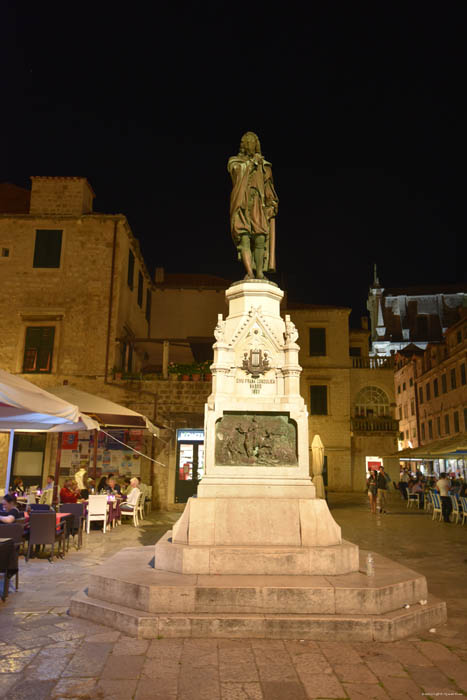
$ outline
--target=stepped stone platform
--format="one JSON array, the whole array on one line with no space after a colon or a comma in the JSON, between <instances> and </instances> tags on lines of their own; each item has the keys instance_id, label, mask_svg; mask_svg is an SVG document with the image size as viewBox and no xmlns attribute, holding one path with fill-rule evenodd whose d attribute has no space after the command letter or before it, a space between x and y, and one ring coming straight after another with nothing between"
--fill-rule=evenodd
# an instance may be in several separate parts
<instances>
[{"instance_id":1,"label":"stepped stone platform","mask_svg":"<svg viewBox=\"0 0 467 700\"><path fill-rule=\"evenodd\" d=\"M92 572L89 588L71 599L70 614L104 624L139 638L176 637L211 638L266 638L363 641L393 641L446 622L446 603L427 595L426 577L380 555L375 555L375 576L369 577L362 570L367 552L360 551L360 567L356 571L334 575L319 575L191 574L163 571L155 568L154 546L123 549ZM347 545L359 552L356 546L343 542ZM171 533L167 533L163 541L167 542Z\"/></svg>"}]
</instances>

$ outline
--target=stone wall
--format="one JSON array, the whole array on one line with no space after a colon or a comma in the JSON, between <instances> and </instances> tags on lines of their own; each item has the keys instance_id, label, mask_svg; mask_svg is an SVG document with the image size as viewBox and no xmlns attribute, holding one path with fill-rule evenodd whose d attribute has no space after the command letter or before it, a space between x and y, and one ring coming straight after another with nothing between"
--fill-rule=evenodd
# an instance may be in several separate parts
<instances>
[{"instance_id":1,"label":"stone wall","mask_svg":"<svg viewBox=\"0 0 467 700\"><path fill-rule=\"evenodd\" d=\"M92 213L92 206L94 194L86 178L82 177L31 177L32 183L30 206L30 214L79 215Z\"/></svg>"}]
</instances>

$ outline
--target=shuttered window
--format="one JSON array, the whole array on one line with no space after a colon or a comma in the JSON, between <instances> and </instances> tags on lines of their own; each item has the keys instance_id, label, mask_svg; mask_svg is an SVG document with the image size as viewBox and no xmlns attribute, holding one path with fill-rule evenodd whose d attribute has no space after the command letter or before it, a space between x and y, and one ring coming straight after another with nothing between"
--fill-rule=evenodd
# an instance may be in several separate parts
<instances>
[{"instance_id":1,"label":"shuttered window","mask_svg":"<svg viewBox=\"0 0 467 700\"><path fill-rule=\"evenodd\" d=\"M25 347L23 369L23 373L50 373L52 370L52 363L55 327L28 327L26 330Z\"/></svg>"},{"instance_id":2,"label":"shuttered window","mask_svg":"<svg viewBox=\"0 0 467 700\"><path fill-rule=\"evenodd\" d=\"M143 276L141 272L138 272L138 282L137 301L138 305L142 308L143 300Z\"/></svg>"},{"instance_id":3,"label":"shuttered window","mask_svg":"<svg viewBox=\"0 0 467 700\"><path fill-rule=\"evenodd\" d=\"M327 415L328 411L327 406L327 385L311 385L310 388L310 415Z\"/></svg>"},{"instance_id":4,"label":"shuttered window","mask_svg":"<svg viewBox=\"0 0 467 700\"><path fill-rule=\"evenodd\" d=\"M326 332L325 328L309 328L310 356L326 356Z\"/></svg>"},{"instance_id":5,"label":"shuttered window","mask_svg":"<svg viewBox=\"0 0 467 700\"><path fill-rule=\"evenodd\" d=\"M131 290L133 290L134 286L134 276L135 258L133 253L130 249L129 251L128 264L128 272L127 279L128 285Z\"/></svg>"},{"instance_id":6,"label":"shuttered window","mask_svg":"<svg viewBox=\"0 0 467 700\"><path fill-rule=\"evenodd\" d=\"M42 230L38 229L36 233L33 266L35 268L60 268L62 240L62 230Z\"/></svg>"},{"instance_id":7,"label":"shuttered window","mask_svg":"<svg viewBox=\"0 0 467 700\"><path fill-rule=\"evenodd\" d=\"M146 302L145 317L148 322L150 321L151 313L151 293L150 289L147 289L146 296Z\"/></svg>"}]
</instances>

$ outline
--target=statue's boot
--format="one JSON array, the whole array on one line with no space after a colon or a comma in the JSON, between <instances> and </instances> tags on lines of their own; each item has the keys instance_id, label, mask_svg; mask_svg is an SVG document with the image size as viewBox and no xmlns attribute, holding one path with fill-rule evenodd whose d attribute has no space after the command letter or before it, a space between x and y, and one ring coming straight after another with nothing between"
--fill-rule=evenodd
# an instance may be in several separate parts
<instances>
[{"instance_id":1,"label":"statue's boot","mask_svg":"<svg viewBox=\"0 0 467 700\"><path fill-rule=\"evenodd\" d=\"M241 257L247 274L245 275L244 279L254 279L254 274L252 269L251 256L251 252L247 250L242 250Z\"/></svg>"},{"instance_id":2,"label":"statue's boot","mask_svg":"<svg viewBox=\"0 0 467 700\"><path fill-rule=\"evenodd\" d=\"M259 279L267 279L263 272L264 260L264 245L260 246L256 245L254 253L255 257L256 273L256 277Z\"/></svg>"}]
</instances>

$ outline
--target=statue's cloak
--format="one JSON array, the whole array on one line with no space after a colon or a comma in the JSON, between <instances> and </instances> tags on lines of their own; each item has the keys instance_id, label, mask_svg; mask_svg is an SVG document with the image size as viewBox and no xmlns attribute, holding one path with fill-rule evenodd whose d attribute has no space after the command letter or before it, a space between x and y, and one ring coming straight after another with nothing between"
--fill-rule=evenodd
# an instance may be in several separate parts
<instances>
[{"instance_id":1,"label":"statue's cloak","mask_svg":"<svg viewBox=\"0 0 467 700\"><path fill-rule=\"evenodd\" d=\"M231 232L234 243L238 248L241 236L247 234L251 236L266 235L266 253L265 270L275 271L275 223L274 218L278 209L278 198L274 188L271 164L261 156L257 155L252 158L240 154L229 159L227 169L231 176L233 184L230 201L230 214Z\"/></svg>"}]
</instances>

